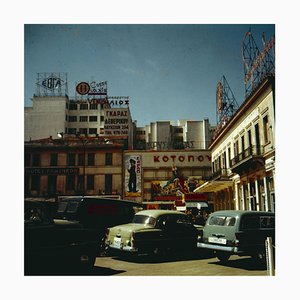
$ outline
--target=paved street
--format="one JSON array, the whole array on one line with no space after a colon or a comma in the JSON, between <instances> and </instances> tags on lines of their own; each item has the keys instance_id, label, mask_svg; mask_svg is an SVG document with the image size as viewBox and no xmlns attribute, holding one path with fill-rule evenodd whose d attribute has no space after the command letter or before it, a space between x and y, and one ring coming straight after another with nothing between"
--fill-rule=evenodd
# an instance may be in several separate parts
<instances>
[{"instance_id":1,"label":"paved street","mask_svg":"<svg viewBox=\"0 0 300 300\"><path fill-rule=\"evenodd\" d=\"M267 270L262 266L255 262L249 257L244 257L232 256L226 265L222 265L218 260L207 255L205 256L198 253L193 254L187 253L189 254L177 255L163 259L155 260L148 257L142 257L137 260L125 258L111 257L98 257L93 271L94 275L127 276L267 276Z\"/></svg>"},{"instance_id":2,"label":"paved street","mask_svg":"<svg viewBox=\"0 0 300 300\"><path fill-rule=\"evenodd\" d=\"M231 256L230 260L225 264L221 264L217 259L206 253L199 251L193 253L173 254L163 258L156 258L148 256L142 256L138 258L128 257L105 256L98 257L92 270L84 272L70 268L68 270L64 268L60 270L56 268L51 269L42 267L38 270L32 270L26 275L76 275L99 276L268 276L266 268L256 262L250 257L245 257Z\"/></svg>"}]
</instances>

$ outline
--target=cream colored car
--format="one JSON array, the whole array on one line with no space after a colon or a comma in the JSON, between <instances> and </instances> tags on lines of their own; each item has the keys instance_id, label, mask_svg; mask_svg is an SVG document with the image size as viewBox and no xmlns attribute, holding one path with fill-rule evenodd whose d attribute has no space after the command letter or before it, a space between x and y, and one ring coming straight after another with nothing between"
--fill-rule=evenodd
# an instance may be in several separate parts
<instances>
[{"instance_id":1,"label":"cream colored car","mask_svg":"<svg viewBox=\"0 0 300 300\"><path fill-rule=\"evenodd\" d=\"M117 250L119 253L124 252L129 252L139 254L156 254L167 251L184 249L185 250L197 248L197 241L201 233L202 226L196 227L190 223L187 215L181 212L168 210L144 210L135 214L135 215L131 223L117 226L107 229L107 234L105 243L108 252L111 250Z\"/></svg>"}]
</instances>

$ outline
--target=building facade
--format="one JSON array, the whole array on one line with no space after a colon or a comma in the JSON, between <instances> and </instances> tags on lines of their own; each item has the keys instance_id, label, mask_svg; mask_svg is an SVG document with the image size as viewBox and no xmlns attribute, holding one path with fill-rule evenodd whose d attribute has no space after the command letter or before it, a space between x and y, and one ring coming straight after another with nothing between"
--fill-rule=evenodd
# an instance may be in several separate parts
<instances>
[{"instance_id":1,"label":"building facade","mask_svg":"<svg viewBox=\"0 0 300 300\"><path fill-rule=\"evenodd\" d=\"M210 124L208 119L200 121L180 120L176 122L174 121L160 121L152 122L144 127L136 127L135 144L135 149L146 150L169 150L184 149L188 150L193 149L207 149L211 141L213 134L213 128Z\"/></svg>"},{"instance_id":2,"label":"building facade","mask_svg":"<svg viewBox=\"0 0 300 300\"><path fill-rule=\"evenodd\" d=\"M25 107L25 141L41 139L52 136L56 137L58 133L71 136L79 135L92 137L99 136L105 137L117 136L126 138L128 143L129 148L133 148L133 132L134 128L129 107L129 97L110 97L107 93L107 82L82 82L77 84L73 99L69 98L67 84L67 75L64 73L39 73L37 78L36 87L36 92L31 99L32 103L32 107Z\"/></svg>"},{"instance_id":3,"label":"building facade","mask_svg":"<svg viewBox=\"0 0 300 300\"><path fill-rule=\"evenodd\" d=\"M102 138L64 138L60 139L55 139L49 138L25 143L25 197L55 197L61 195L118 195L123 195L122 174L123 153L124 143L116 141L108 143Z\"/></svg>"},{"instance_id":4,"label":"building facade","mask_svg":"<svg viewBox=\"0 0 300 300\"><path fill-rule=\"evenodd\" d=\"M214 206L216 210L225 209L235 209L265 211L275 211L275 78L271 76L265 78L249 96L229 121L220 130L212 142L209 148L212 153L212 167L213 179L197 189L198 191L214 193Z\"/></svg>"},{"instance_id":5,"label":"building facade","mask_svg":"<svg viewBox=\"0 0 300 300\"><path fill-rule=\"evenodd\" d=\"M192 202L195 203L204 200L208 201L210 200L207 194L198 193L194 193L195 189L211 177L211 153L207 150L190 150L156 151L139 150L125 151L124 152L124 199L132 199L150 204L158 203L167 205L173 203L174 201L184 199L186 203ZM130 174L131 168L131 163L134 159L136 174L134 178L136 180L135 191L131 190Z\"/></svg>"}]
</instances>

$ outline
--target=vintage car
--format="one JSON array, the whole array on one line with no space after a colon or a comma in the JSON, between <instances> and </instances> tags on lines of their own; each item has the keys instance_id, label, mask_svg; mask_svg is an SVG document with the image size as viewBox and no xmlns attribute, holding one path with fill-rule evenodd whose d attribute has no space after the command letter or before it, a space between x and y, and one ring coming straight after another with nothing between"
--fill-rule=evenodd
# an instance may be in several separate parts
<instances>
[{"instance_id":1,"label":"vintage car","mask_svg":"<svg viewBox=\"0 0 300 300\"><path fill-rule=\"evenodd\" d=\"M86 270L93 267L96 257L99 252L99 245L100 239L94 232L84 227L77 221L73 221L53 219L46 204L41 202L33 201L25 201L24 208L24 255L25 275L32 275L41 270L47 274L50 269L55 271L60 268L75 268L79 270Z\"/></svg>"},{"instance_id":2,"label":"vintage car","mask_svg":"<svg viewBox=\"0 0 300 300\"><path fill-rule=\"evenodd\" d=\"M170 250L180 250L197 249L197 241L201 233L201 226L198 228L191 224L187 215L181 212L169 210L144 210L135 214L131 223L117 226L107 229L106 240L105 242L108 253L113 251L121 253L150 254L160 254Z\"/></svg>"},{"instance_id":3,"label":"vintage car","mask_svg":"<svg viewBox=\"0 0 300 300\"><path fill-rule=\"evenodd\" d=\"M210 215L203 229L203 234L202 241L198 242L197 247L203 249L209 249L214 251L216 257L222 262L225 262L229 259L231 255L250 256L264 262L266 253L265 244L267 237L271 237L275 244L275 214L271 212L253 211L223 210L225 211L216 211Z\"/></svg>"},{"instance_id":4,"label":"vintage car","mask_svg":"<svg viewBox=\"0 0 300 300\"><path fill-rule=\"evenodd\" d=\"M133 201L120 199L114 199L103 196L70 196L68 197L63 197L59 200L57 212L55 218L58 219L73 221L77 221L85 228L95 232L93 233L102 241L100 250L102 251L104 247L104 243L106 228L130 222L137 211L142 210L142 204Z\"/></svg>"}]
</instances>

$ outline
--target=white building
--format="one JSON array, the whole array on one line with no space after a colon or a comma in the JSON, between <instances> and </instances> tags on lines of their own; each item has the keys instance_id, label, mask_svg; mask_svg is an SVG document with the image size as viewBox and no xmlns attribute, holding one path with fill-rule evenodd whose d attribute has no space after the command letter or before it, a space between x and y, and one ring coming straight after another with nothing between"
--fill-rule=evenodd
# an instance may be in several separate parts
<instances>
[{"instance_id":1,"label":"white building","mask_svg":"<svg viewBox=\"0 0 300 300\"><path fill-rule=\"evenodd\" d=\"M266 211L275 211L275 100L274 77L268 77L260 83L223 128L221 128L209 147L212 153L212 164L213 180L210 181L197 188L197 192L212 192L214 195L214 204L215 210L226 209L259 210Z\"/></svg>"},{"instance_id":2,"label":"white building","mask_svg":"<svg viewBox=\"0 0 300 300\"><path fill-rule=\"evenodd\" d=\"M144 127L137 127L136 132L136 139L135 144L137 149L156 150L186 149L207 149L211 141L213 132L213 127L210 126L208 118L201 121L181 120L176 122L174 121L160 121L152 122Z\"/></svg>"}]
</instances>

